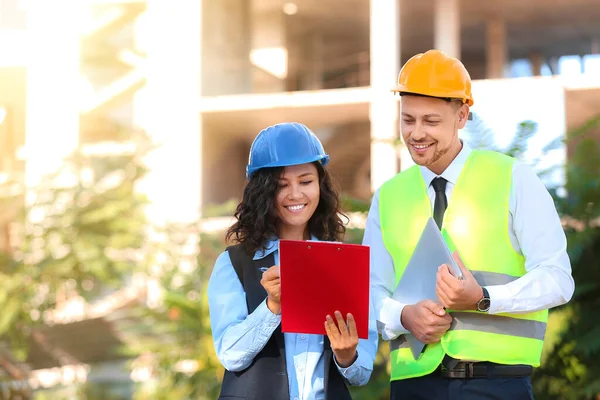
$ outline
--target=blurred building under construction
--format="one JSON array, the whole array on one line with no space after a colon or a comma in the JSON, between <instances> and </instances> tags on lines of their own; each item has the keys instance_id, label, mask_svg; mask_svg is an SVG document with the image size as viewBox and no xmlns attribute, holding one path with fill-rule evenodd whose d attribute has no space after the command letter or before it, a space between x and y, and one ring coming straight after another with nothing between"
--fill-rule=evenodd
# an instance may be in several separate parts
<instances>
[{"instance_id":1,"label":"blurred building under construction","mask_svg":"<svg viewBox=\"0 0 600 400\"><path fill-rule=\"evenodd\" d=\"M397 146L399 102L390 92L402 64L415 54L436 47L462 60L474 79L475 113L492 115L505 136L501 121L524 117L543 124L546 120L559 135L600 113L600 10L597 0L515 0L493 1L463 0L136 0L0 0L0 181L16 179L32 187L76 148L99 155L130 150L130 134L142 129L160 146L148 160L152 171L143 189L153 202L149 213L158 222L169 220L194 221L211 205L239 198L244 182L244 170L251 141L262 128L283 121L299 121L314 129L332 157L331 170L347 195L366 200L383 181L410 165L410 158ZM8 227L14 215L4 208L0 213L1 246L6 246ZM562 73L573 66L579 70L572 74Z\"/></svg>"},{"instance_id":2,"label":"blurred building under construction","mask_svg":"<svg viewBox=\"0 0 600 400\"><path fill-rule=\"evenodd\" d=\"M0 104L2 111L2 173L19 175L32 185L78 145L93 152L126 150L128 132L142 128L162 147L156 154L152 180L148 185L157 218L194 219L205 206L238 197L244 181L244 168L250 143L260 129L277 122L293 120L307 124L321 137L332 156L331 168L347 194L368 200L371 191L410 162L393 146L398 134L398 100L389 91L403 62L416 53L435 47L462 59L475 81L476 111L487 106L485 98L500 99L504 107L495 113L510 115L523 98L531 108L555 101L564 117L562 131L586 120L600 110L600 84L599 62L578 63L589 66L590 73L567 77L559 75L561 57L574 56L583 61L600 50L600 9L594 0L545 0L486 2L471 0L336 0L322 1L242 0L164 1L73 0L39 1L1 0L0 5ZM511 79L512 65L526 61L530 78ZM548 99L548 89L557 96Z\"/></svg>"}]
</instances>

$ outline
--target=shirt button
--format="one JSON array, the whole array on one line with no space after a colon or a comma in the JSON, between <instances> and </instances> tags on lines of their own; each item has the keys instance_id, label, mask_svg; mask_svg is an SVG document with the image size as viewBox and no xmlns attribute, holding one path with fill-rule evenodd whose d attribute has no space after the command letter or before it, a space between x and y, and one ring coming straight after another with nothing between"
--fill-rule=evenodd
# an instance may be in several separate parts
<instances>
[{"instance_id":1,"label":"shirt button","mask_svg":"<svg viewBox=\"0 0 600 400\"><path fill-rule=\"evenodd\" d=\"M306 336L305 335L301 335L301 339L304 340L306 339Z\"/></svg>"}]
</instances>

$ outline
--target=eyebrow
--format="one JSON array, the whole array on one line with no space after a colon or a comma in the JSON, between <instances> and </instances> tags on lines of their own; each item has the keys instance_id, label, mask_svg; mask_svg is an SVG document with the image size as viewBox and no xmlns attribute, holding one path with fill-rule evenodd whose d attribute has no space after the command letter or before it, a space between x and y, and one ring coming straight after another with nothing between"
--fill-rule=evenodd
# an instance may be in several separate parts
<instances>
[{"instance_id":1,"label":"eyebrow","mask_svg":"<svg viewBox=\"0 0 600 400\"><path fill-rule=\"evenodd\" d=\"M432 113L424 115L424 118L430 118L435 117L439 118L443 117L439 114L435 113ZM407 113L403 112L402 111L402 115L406 117L414 118L415 117Z\"/></svg>"},{"instance_id":2,"label":"eyebrow","mask_svg":"<svg viewBox=\"0 0 600 400\"><path fill-rule=\"evenodd\" d=\"M314 173L310 172L307 172L297 176L297 178L302 178L308 176L314 176ZM284 177L282 177L278 179L282 180L286 180L288 179Z\"/></svg>"}]
</instances>

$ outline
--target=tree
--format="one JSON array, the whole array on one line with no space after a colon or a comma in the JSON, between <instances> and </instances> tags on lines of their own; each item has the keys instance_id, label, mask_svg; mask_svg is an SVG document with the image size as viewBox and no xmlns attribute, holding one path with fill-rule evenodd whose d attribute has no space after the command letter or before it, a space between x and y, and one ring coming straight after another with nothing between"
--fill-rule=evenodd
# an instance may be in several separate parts
<instances>
[{"instance_id":1,"label":"tree","mask_svg":"<svg viewBox=\"0 0 600 400\"><path fill-rule=\"evenodd\" d=\"M139 145L134 153L98 157L77 152L67 159L59 171L50 175L34 188L21 188L18 198L22 202L25 193L34 200L23 206L17 243L13 243L13 251L0 254L0 309L0 336L16 358L22 361L27 359L28 344L33 332L43 325L45 318L56 306L60 299L76 293L90 299L120 286L138 265L135 253L144 246L146 220L143 210L145 198L134 189L146 172L141 159L149 149L145 136L136 136ZM15 197L4 197L3 201L12 201Z\"/></svg>"},{"instance_id":2,"label":"tree","mask_svg":"<svg viewBox=\"0 0 600 400\"><path fill-rule=\"evenodd\" d=\"M533 378L534 394L537 399L557 400L594 399L600 395L600 365L597 361L600 351L600 322L596 316L600 301L600 270L598 262L600 258L600 162L600 143L591 136L600 126L600 115L567 134L567 140L560 138L552 141L543 149L547 151L565 145L574 151L566 166L553 166L538 175L552 173L556 167L564 167L567 177L565 187L555 186L549 187L559 214L564 222L568 245L567 246L576 287L574 295L569 303L551 310L541 368L535 371ZM535 125L527 121L521 123L514 139L503 152L517 157L525 153L527 140L536 133ZM493 144L492 133L481 120L475 119L475 145L498 150ZM561 195L562 189L567 192L566 196Z\"/></svg>"},{"instance_id":3,"label":"tree","mask_svg":"<svg viewBox=\"0 0 600 400\"><path fill-rule=\"evenodd\" d=\"M536 374L536 391L541 399L594 399L600 395L600 365L597 360L600 353L600 321L597 317L600 304L600 230L600 143L590 135L600 126L600 114L569 134L567 144L575 150L567 166L566 196L559 196L556 189L552 190L559 212L565 221L569 255L575 284L575 292L573 298L561 310L565 315L563 328L553 350L542 367Z\"/></svg>"},{"instance_id":4,"label":"tree","mask_svg":"<svg viewBox=\"0 0 600 400\"><path fill-rule=\"evenodd\" d=\"M225 247L224 239L214 235L199 235L196 226L170 226L165 229L164 234L168 238L161 249L164 267L156 277L162 290L162 297L158 307L138 310L132 324L121 326L123 333L130 338L130 354L139 356L142 365L133 365L134 368L147 368L151 376L151 381L137 384L134 400L145 400L191 399L198 400L218 398L223 370L213 348L207 300L207 283L216 257ZM190 237L198 237L200 241L200 250L194 263L195 267L185 271L179 268L185 258L185 244Z\"/></svg>"}]
</instances>

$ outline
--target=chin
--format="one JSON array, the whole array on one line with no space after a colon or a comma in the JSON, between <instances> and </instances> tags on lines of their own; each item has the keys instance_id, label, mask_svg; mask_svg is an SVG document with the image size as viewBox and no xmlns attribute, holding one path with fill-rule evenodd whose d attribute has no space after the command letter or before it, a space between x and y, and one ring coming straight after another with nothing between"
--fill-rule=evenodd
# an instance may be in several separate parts
<instances>
[{"instance_id":1,"label":"chin","mask_svg":"<svg viewBox=\"0 0 600 400\"><path fill-rule=\"evenodd\" d=\"M297 227L299 227L306 226L308 222L308 219L294 219L290 220L286 220L286 225Z\"/></svg>"},{"instance_id":2,"label":"chin","mask_svg":"<svg viewBox=\"0 0 600 400\"><path fill-rule=\"evenodd\" d=\"M424 155L418 154L412 154L411 152L411 157L414 163L420 166L427 166L431 164L431 158Z\"/></svg>"}]
</instances>

